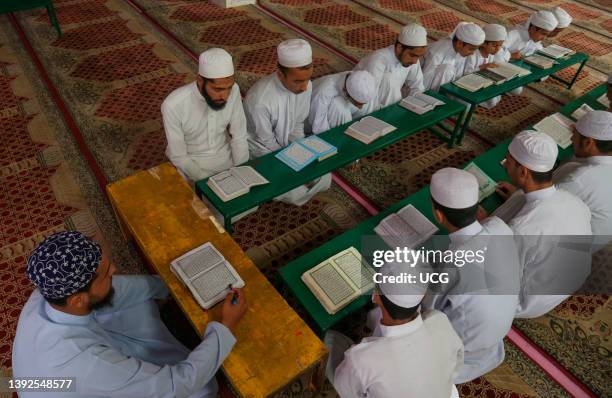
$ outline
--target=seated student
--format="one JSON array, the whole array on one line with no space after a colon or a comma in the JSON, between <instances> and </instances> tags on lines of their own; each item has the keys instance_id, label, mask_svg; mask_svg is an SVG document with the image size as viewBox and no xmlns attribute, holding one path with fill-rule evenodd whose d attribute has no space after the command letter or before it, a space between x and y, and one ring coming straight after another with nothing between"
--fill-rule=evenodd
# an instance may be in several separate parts
<instances>
[{"instance_id":1,"label":"seated student","mask_svg":"<svg viewBox=\"0 0 612 398\"><path fill-rule=\"evenodd\" d=\"M489 68L495 68L500 64L508 62L510 58L510 54L503 46L507 36L507 32L504 26L496 24L488 24L483 27L485 34L485 42L468 58L466 66L466 74ZM501 101L501 96L497 96L487 101L478 104L488 109L495 107Z\"/></svg>"},{"instance_id":2,"label":"seated student","mask_svg":"<svg viewBox=\"0 0 612 398\"><path fill-rule=\"evenodd\" d=\"M595 110L586 114L576 123L572 139L575 161L571 161L558 168L553 175L553 180L557 188L565 190L580 198L589 208L591 212L591 225L593 234L596 235L596 245L605 246L612 238L612 184L609 179L612 174L612 112Z\"/></svg>"},{"instance_id":3,"label":"seated student","mask_svg":"<svg viewBox=\"0 0 612 398\"><path fill-rule=\"evenodd\" d=\"M565 11L564 9L557 5L552 11L554 15L558 22L557 27L550 33L548 37L554 37L558 36L560 32L569 27L572 22L572 18L570 14Z\"/></svg>"},{"instance_id":4,"label":"seated student","mask_svg":"<svg viewBox=\"0 0 612 398\"><path fill-rule=\"evenodd\" d=\"M312 50L309 43L301 39L292 39L281 42L277 47L278 63L277 71L257 81L247 92L244 103L247 120L248 139L251 158L255 158L288 146L292 141L305 138L304 126L309 114L312 89L311 79L313 71ZM331 175L327 174L312 182L294 189L274 199L300 206L306 203L317 193L328 189L331 185Z\"/></svg>"},{"instance_id":5,"label":"seated student","mask_svg":"<svg viewBox=\"0 0 612 398\"><path fill-rule=\"evenodd\" d=\"M532 14L524 25L518 25L508 31L508 36L505 42L505 48L510 52L512 60L517 60L533 54L544 47L541 42L553 32L557 26L558 22L554 14L549 11L537 11ZM519 96L524 88L520 87L511 91L510 94Z\"/></svg>"},{"instance_id":6,"label":"seated student","mask_svg":"<svg viewBox=\"0 0 612 398\"><path fill-rule=\"evenodd\" d=\"M372 75L366 71L355 71L353 72L342 72L321 77L313 82L313 90L309 120L312 132L317 134L353 120L367 114L367 104L376 98L376 84Z\"/></svg>"},{"instance_id":7,"label":"seated student","mask_svg":"<svg viewBox=\"0 0 612 398\"><path fill-rule=\"evenodd\" d=\"M423 61L423 71L425 88L435 91L442 85L458 79L466 74L466 60L485 42L485 33L477 24L465 22L460 22L448 38L439 40L429 47Z\"/></svg>"},{"instance_id":8,"label":"seated student","mask_svg":"<svg viewBox=\"0 0 612 398\"><path fill-rule=\"evenodd\" d=\"M505 169L513 184L502 182L498 184L497 192L505 201L512 195L524 195L525 203L509 223L516 237L522 276L521 285L520 302L516 317L521 318L533 318L541 316L553 309L582 285L590 273L591 267L591 213L586 204L573 194L563 189L558 189L553 185L552 177L558 151L555 141L546 134L534 131L524 131L516 135L509 146L505 164ZM523 192L517 192L519 187Z\"/></svg>"},{"instance_id":9,"label":"seated student","mask_svg":"<svg viewBox=\"0 0 612 398\"><path fill-rule=\"evenodd\" d=\"M212 398L218 396L215 374L236 343L232 332L248 308L242 290L236 289L227 296L223 305L221 323L212 321L208 324L202 342L191 352L175 339L162 322L155 301L169 297L168 289L158 277L137 275L115 276L115 267L97 243L74 231L66 231L51 235L37 246L27 260L27 276L36 287L21 312L14 341L12 355L13 375L17 378L40 377L75 378L75 393L45 393L44 397L173 397ZM37 392L21 392L19 397L32 398L40 396ZM238 302L232 304L235 296Z\"/></svg>"},{"instance_id":10,"label":"seated student","mask_svg":"<svg viewBox=\"0 0 612 398\"><path fill-rule=\"evenodd\" d=\"M246 122L239 87L235 82L233 62L229 53L219 48L212 48L202 53L199 58L199 73L197 80L173 91L163 102L161 109L167 141L166 156L187 179L194 182L247 161L248 153Z\"/></svg>"},{"instance_id":11,"label":"seated student","mask_svg":"<svg viewBox=\"0 0 612 398\"><path fill-rule=\"evenodd\" d=\"M479 191L477 179L467 171L453 168L443 168L434 173L431 179L430 191L435 221L449 232L450 245L441 249L459 253L482 253L482 258L465 256L464 264L443 264L439 272L450 272L453 281L444 285L434 292L429 291L423 301L423 308L444 312L464 344L464 364L452 382L459 384L470 381L494 369L503 362L505 353L503 340L511 327L518 304L519 280L519 260L512 230L498 217L490 217L481 223L477 219Z\"/></svg>"},{"instance_id":12,"label":"seated student","mask_svg":"<svg viewBox=\"0 0 612 398\"><path fill-rule=\"evenodd\" d=\"M330 351L326 373L341 398L368 397L374 398L391 397L412 397L445 398L459 396L453 381L463 362L463 345L444 314L434 310L420 312L420 306L425 288L396 284L384 283L377 286L371 299L377 307L368 317L374 332L373 336L364 338L361 343L351 346L352 342L349 338L337 332L328 331L325 337L325 342ZM409 270L406 264L387 263L380 269L381 275L396 277Z\"/></svg>"},{"instance_id":13,"label":"seated student","mask_svg":"<svg viewBox=\"0 0 612 398\"><path fill-rule=\"evenodd\" d=\"M368 108L368 113L398 102L405 96L424 91L423 76L419 60L425 53L427 42L427 31L419 24L409 24L403 27L394 44L373 52L364 58L355 66L354 70L365 70L371 73L375 80L378 91L376 100L373 100Z\"/></svg>"}]
</instances>

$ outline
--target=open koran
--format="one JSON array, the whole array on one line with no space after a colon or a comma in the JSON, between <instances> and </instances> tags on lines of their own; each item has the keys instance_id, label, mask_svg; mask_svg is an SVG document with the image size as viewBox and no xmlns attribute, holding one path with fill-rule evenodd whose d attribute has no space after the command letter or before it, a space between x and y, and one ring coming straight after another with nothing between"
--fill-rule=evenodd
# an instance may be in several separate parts
<instances>
[{"instance_id":1,"label":"open koran","mask_svg":"<svg viewBox=\"0 0 612 398\"><path fill-rule=\"evenodd\" d=\"M512 195L490 215L495 216L503 220L504 222L509 223L516 215L519 212L526 202L526 198L524 192L521 190L519 190Z\"/></svg>"},{"instance_id":2,"label":"open koran","mask_svg":"<svg viewBox=\"0 0 612 398\"><path fill-rule=\"evenodd\" d=\"M479 90L490 86L494 84L495 82L487 78L476 73L472 73L464 76L459 79L452 82L452 84L471 92L474 92Z\"/></svg>"},{"instance_id":3,"label":"open koran","mask_svg":"<svg viewBox=\"0 0 612 398\"><path fill-rule=\"evenodd\" d=\"M225 202L245 194L249 192L251 187L269 183L270 182L250 166L240 166L234 167L210 177L206 183L218 197Z\"/></svg>"},{"instance_id":4,"label":"open koran","mask_svg":"<svg viewBox=\"0 0 612 398\"><path fill-rule=\"evenodd\" d=\"M524 58L524 61L529 64L533 65L539 68L546 69L550 68L557 63L556 61L548 57L536 54L532 55Z\"/></svg>"},{"instance_id":5,"label":"open koran","mask_svg":"<svg viewBox=\"0 0 612 398\"><path fill-rule=\"evenodd\" d=\"M353 246L340 252L304 273L301 278L329 314L334 314L361 295L366 293L373 289L374 285L373 279L374 271L363 259L360 253Z\"/></svg>"},{"instance_id":6,"label":"open koran","mask_svg":"<svg viewBox=\"0 0 612 398\"><path fill-rule=\"evenodd\" d=\"M330 157L337 153L337 148L314 134L305 138L293 142L274 156L292 168L295 171L300 171L309 164L317 160L321 161Z\"/></svg>"},{"instance_id":7,"label":"open koran","mask_svg":"<svg viewBox=\"0 0 612 398\"><path fill-rule=\"evenodd\" d=\"M436 98L423 93L418 93L402 99L399 104L400 106L413 112L419 115L421 115L432 110L436 107L444 104L444 102Z\"/></svg>"},{"instance_id":8,"label":"open koran","mask_svg":"<svg viewBox=\"0 0 612 398\"><path fill-rule=\"evenodd\" d=\"M522 77L531 74L530 70L520 67L511 63L500 63L497 67L490 69L497 74L504 76L506 80L510 80L516 77Z\"/></svg>"},{"instance_id":9,"label":"open koran","mask_svg":"<svg viewBox=\"0 0 612 398\"><path fill-rule=\"evenodd\" d=\"M580 119L588 113L594 110L594 109L589 106L588 104L584 103L571 114L571 116L574 120L578 121Z\"/></svg>"},{"instance_id":10,"label":"open koran","mask_svg":"<svg viewBox=\"0 0 612 398\"><path fill-rule=\"evenodd\" d=\"M575 53L575 51L555 44L552 44L538 51L539 52L549 57L556 59L562 58Z\"/></svg>"},{"instance_id":11,"label":"open koran","mask_svg":"<svg viewBox=\"0 0 612 398\"><path fill-rule=\"evenodd\" d=\"M345 132L348 135L366 144L369 144L378 138L396 130L394 126L381 120L371 116L366 116L357 122L350 125Z\"/></svg>"},{"instance_id":12,"label":"open koran","mask_svg":"<svg viewBox=\"0 0 612 398\"><path fill-rule=\"evenodd\" d=\"M507 80L507 78L501 74L497 73L497 68L488 68L477 72L476 73L492 81L497 85L505 83Z\"/></svg>"},{"instance_id":13,"label":"open koran","mask_svg":"<svg viewBox=\"0 0 612 398\"><path fill-rule=\"evenodd\" d=\"M390 215L383 219L374 229L378 236L380 236L386 244L393 249L406 247L412 249L423 243L431 237L434 233L438 231L438 228L418 210L413 205L407 205L397 212Z\"/></svg>"},{"instance_id":14,"label":"open koran","mask_svg":"<svg viewBox=\"0 0 612 398\"><path fill-rule=\"evenodd\" d=\"M228 287L237 288L242 288L245 284L233 267L211 243L207 242L172 261L170 265L171 270L185 285L191 292L198 304L207 310L224 299L229 291Z\"/></svg>"},{"instance_id":15,"label":"open koran","mask_svg":"<svg viewBox=\"0 0 612 398\"><path fill-rule=\"evenodd\" d=\"M572 138L574 122L565 116L559 113L555 113L555 114L548 116L533 126L534 129L550 136L561 148L565 149L571 145L571 138Z\"/></svg>"},{"instance_id":16,"label":"open koran","mask_svg":"<svg viewBox=\"0 0 612 398\"><path fill-rule=\"evenodd\" d=\"M471 162L464 168L477 179L479 186L479 202L494 193L496 189L497 183L473 162Z\"/></svg>"}]
</instances>

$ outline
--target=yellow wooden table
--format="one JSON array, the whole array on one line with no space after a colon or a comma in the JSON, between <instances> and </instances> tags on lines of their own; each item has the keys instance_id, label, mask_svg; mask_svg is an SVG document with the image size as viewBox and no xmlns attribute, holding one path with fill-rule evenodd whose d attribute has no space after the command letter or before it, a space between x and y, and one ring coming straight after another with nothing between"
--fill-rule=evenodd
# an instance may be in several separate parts
<instances>
[{"instance_id":1,"label":"yellow wooden table","mask_svg":"<svg viewBox=\"0 0 612 398\"><path fill-rule=\"evenodd\" d=\"M208 311L199 306L189 291L170 271L169 265L172 260L209 240L236 269L246 284L244 290L250 308L235 332L237 343L222 368L233 387L242 397L270 397L299 378L307 378L315 389L323 380L327 351L322 342L290 307L230 236L217 222L172 165L167 163L108 185L107 191L126 239L134 238L149 263L167 284L173 296L198 333L202 335L208 322L220 319L220 304Z\"/></svg>"}]
</instances>

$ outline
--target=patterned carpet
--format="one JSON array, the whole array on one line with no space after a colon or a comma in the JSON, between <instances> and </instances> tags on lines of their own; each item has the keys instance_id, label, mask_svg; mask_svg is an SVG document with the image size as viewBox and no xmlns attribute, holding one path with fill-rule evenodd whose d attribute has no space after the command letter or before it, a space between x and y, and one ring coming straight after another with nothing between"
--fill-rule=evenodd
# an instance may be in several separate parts
<instances>
[{"instance_id":1,"label":"patterned carpet","mask_svg":"<svg viewBox=\"0 0 612 398\"><path fill-rule=\"evenodd\" d=\"M160 103L171 90L193 79L196 63L123 0L54 0L64 35L58 39L44 12L37 10L18 14L18 20L76 125L67 124L7 17L0 17L0 131L6 143L0 150L0 278L4 294L0 301L0 374L10 372L10 348L19 312L31 289L24 275L25 257L38 240L60 229L78 229L114 248L113 258L123 272L144 272L134 248L123 244L99 182L116 180L163 162L165 143L159 112ZM542 7L543 1L493 1L487 12L473 6L476 2L413 0L361 1L377 13L352 0L267 0L262 3L347 55L342 58L321 46L314 46L316 76L351 68L345 58L357 58L392 41L403 22L417 18L428 28L433 39L446 35L456 18L480 21L489 18L516 18L528 9ZM194 54L212 46L225 46L235 57L238 81L244 92L258 78L274 70L274 48L279 41L300 35L253 6L227 11L200 0L135 0ZM301 208L271 202L236 224L234 238L270 279L275 280L277 267L322 243L367 217L366 211L336 185ZM596 85L611 68L610 21L602 11L605 1L585 0L575 9L585 9L583 18L559 39L575 40L595 55L570 94L553 82L540 83L520 97L508 97L493 111L479 111L471 128L488 141L497 142L558 108L560 104ZM610 389L610 302L606 299L573 298L552 314L537 320L519 323L520 329L598 393L607 394ZM433 135L424 131L361 161L356 171L341 170L341 174L380 207L386 207L426 184L432 172L441 166L462 164L488 148L476 135L468 135L462 147L450 150ZM516 348L507 343L507 358L504 365L482 378L461 387L462 397L563 397L568 395ZM305 391L288 389L286 396L311 396ZM91 151L95 165L87 162L83 150ZM320 396L334 396L330 388ZM495 3L513 10L495 9ZM94 175L97 164L102 175Z\"/></svg>"}]
</instances>

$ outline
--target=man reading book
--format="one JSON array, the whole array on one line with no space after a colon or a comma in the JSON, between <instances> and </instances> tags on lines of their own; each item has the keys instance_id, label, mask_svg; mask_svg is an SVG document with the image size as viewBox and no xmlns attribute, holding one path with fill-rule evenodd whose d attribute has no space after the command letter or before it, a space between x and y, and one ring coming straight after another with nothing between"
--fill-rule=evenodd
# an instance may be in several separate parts
<instances>
[{"instance_id":1,"label":"man reading book","mask_svg":"<svg viewBox=\"0 0 612 398\"><path fill-rule=\"evenodd\" d=\"M358 344L351 346L352 342L349 338L335 331L326 332L325 342L330 351L326 373L341 398L366 397L420 397L437 398L460 397L452 381L458 372L463 362L463 345L444 313L434 310L420 311L421 303L426 288L417 284L404 284L382 283L376 287L371 299L377 307L368 314L368 326L374 331L371 337L366 337ZM380 270L383 277L397 277L407 272L412 272L408 264L386 263Z\"/></svg>"},{"instance_id":2,"label":"man reading book","mask_svg":"<svg viewBox=\"0 0 612 398\"><path fill-rule=\"evenodd\" d=\"M429 292L423 302L423 307L444 312L464 344L464 364L452 382L458 384L468 382L494 369L503 362L505 353L503 340L511 327L518 304L519 278L519 260L512 230L499 218L491 217L481 222L477 220L479 185L476 177L467 171L454 168L443 168L434 173L431 179L430 189L433 212L436 222L449 232L450 241L448 249L455 253L483 252L483 258L466 259L464 264L459 267L452 263L437 264L440 272L449 272L453 281L440 287L435 293Z\"/></svg>"},{"instance_id":3,"label":"man reading book","mask_svg":"<svg viewBox=\"0 0 612 398\"><path fill-rule=\"evenodd\" d=\"M236 343L236 339L232 333L247 310L247 306L243 292L237 288L227 296L222 306L222 322L209 322L201 343L191 352L177 341L162 322L155 300L169 297L169 291L160 279L153 276L133 275L117 276L115 267L96 242L75 231L55 233L43 241L34 249L27 261L27 276L36 287L21 312L13 346L13 375L18 378L35 377L75 378L75 391L71 394L45 392L44 397L63 397L67 395L77 398L99 396L212 398L218 396L215 374ZM35 392L20 392L20 397L27 398L41 396Z\"/></svg>"},{"instance_id":4,"label":"man reading book","mask_svg":"<svg viewBox=\"0 0 612 398\"><path fill-rule=\"evenodd\" d=\"M202 53L199 58L199 75L195 81L173 91L164 101L161 108L167 141L166 156L189 181L194 182L247 161L248 153L246 122L239 87L235 82L233 61L230 54L219 48L212 48Z\"/></svg>"},{"instance_id":5,"label":"man reading book","mask_svg":"<svg viewBox=\"0 0 612 398\"><path fill-rule=\"evenodd\" d=\"M252 159L286 147L293 141L304 138L304 126L309 114L312 89L311 79L313 71L312 49L309 43L302 39L291 39L282 42L277 46L278 67L275 72L257 81L250 89L246 95L244 104L247 120L247 127L249 138L249 150ZM300 206L306 203L317 193L328 189L331 185L331 175L327 174L312 182L294 189L276 198L281 201Z\"/></svg>"}]
</instances>

